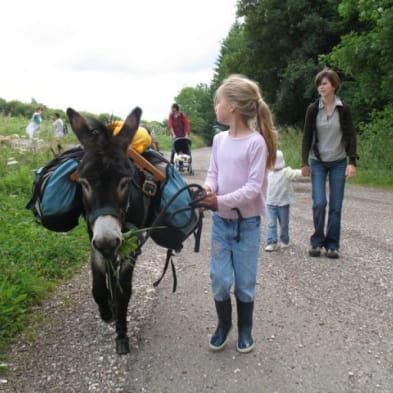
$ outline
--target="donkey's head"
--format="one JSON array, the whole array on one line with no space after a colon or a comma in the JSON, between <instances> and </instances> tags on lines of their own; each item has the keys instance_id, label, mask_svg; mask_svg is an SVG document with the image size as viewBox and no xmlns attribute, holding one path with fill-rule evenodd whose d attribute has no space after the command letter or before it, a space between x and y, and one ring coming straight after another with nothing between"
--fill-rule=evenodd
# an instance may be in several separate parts
<instances>
[{"instance_id":1,"label":"donkey's head","mask_svg":"<svg viewBox=\"0 0 393 393\"><path fill-rule=\"evenodd\" d=\"M137 106L127 118L121 130L117 135L113 135L111 128L96 120L91 119L87 120L70 107L66 110L72 129L85 149L84 157L78 168L78 176L83 192L83 201L87 221L92 238L92 251L98 253L105 259L112 259L116 254L122 242L122 226L128 206L131 179L134 175L135 169L127 155L129 145L138 127L142 111Z\"/></svg>"}]
</instances>

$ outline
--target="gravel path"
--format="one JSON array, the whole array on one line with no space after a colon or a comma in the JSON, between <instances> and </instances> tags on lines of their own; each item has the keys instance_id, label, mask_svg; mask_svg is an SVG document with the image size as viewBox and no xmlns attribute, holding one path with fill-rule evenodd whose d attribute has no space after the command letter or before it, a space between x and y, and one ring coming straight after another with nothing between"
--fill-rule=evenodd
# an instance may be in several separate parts
<instances>
[{"instance_id":1,"label":"gravel path","mask_svg":"<svg viewBox=\"0 0 393 393\"><path fill-rule=\"evenodd\" d=\"M160 274L166 253L152 243L147 243L135 269L134 292L129 309L130 355L119 357L114 352L114 329L100 321L91 293L90 271L87 265L71 282L62 286L47 303L37 310L42 328L34 338L24 335L9 353L9 374L0 385L0 392L38 393L45 392L57 393L86 392L115 393L193 393L201 392L234 393L348 393L393 393L393 387L393 193L348 184L344 204L341 259L337 260L307 257L308 241L312 225L311 216L310 182L306 179L295 183L297 199L291 210L291 248L273 253L261 252L254 326L255 350L249 354L240 354L235 350L236 328L232 331L229 345L220 354L208 351L207 343L216 323L209 282L210 217L206 214L201 253L193 253L193 240L187 241L184 249L175 259L178 281L177 293L172 294L172 274L167 274L157 289L151 285ZM210 150L206 148L192 151L196 175L188 178L193 182L203 183Z\"/></svg>"}]
</instances>

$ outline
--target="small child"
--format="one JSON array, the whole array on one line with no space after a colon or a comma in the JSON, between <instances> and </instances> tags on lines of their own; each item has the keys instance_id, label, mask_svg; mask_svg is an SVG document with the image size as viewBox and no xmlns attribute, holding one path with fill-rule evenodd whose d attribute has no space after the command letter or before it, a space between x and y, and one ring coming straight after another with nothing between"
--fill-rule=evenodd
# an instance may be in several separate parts
<instances>
[{"instance_id":1,"label":"small child","mask_svg":"<svg viewBox=\"0 0 393 393\"><path fill-rule=\"evenodd\" d=\"M267 244L265 251L269 252L278 250L280 248L287 248L289 245L289 221L290 205L293 201L293 196L292 181L302 176L301 169L293 169L289 167L285 167L285 162L282 151L277 150L275 165L274 170L269 171L268 178L267 206L268 210L267 235ZM277 228L277 220L280 226L280 243L278 243Z\"/></svg>"}]
</instances>

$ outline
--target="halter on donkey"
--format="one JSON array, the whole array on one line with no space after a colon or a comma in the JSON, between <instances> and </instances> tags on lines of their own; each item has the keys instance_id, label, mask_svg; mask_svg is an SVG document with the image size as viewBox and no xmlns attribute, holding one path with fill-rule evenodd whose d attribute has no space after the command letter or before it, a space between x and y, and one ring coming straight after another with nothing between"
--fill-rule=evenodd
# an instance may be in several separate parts
<instances>
[{"instance_id":1,"label":"halter on donkey","mask_svg":"<svg viewBox=\"0 0 393 393\"><path fill-rule=\"evenodd\" d=\"M126 315L128 306L132 291L132 279L134 264L137 258L138 250L130 257L134 263L119 261L118 253L123 241L123 232L130 228L125 227L126 222L138 228L144 228L148 222L146 199L142 194L143 174L127 156L128 147L138 127L142 112L140 108L135 108L127 118L121 131L114 136L111 129L97 121L89 125L80 114L70 108L66 111L72 128L85 150L83 158L77 169L78 180L82 187L84 211L89 235L91 242L91 262L93 282L93 296L98 306L101 318L107 322L115 319L116 327L116 349L118 354L125 354L129 352ZM117 274L113 274L113 269L117 270Z\"/></svg>"}]
</instances>

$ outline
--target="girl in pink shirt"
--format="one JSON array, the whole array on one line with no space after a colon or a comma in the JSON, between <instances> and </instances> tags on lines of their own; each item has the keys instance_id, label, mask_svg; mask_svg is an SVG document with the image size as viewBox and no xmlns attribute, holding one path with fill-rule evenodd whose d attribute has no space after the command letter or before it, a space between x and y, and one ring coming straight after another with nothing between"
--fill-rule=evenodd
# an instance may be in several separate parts
<instances>
[{"instance_id":1,"label":"girl in pink shirt","mask_svg":"<svg viewBox=\"0 0 393 393\"><path fill-rule=\"evenodd\" d=\"M232 310L230 292L233 283L236 300L238 316L238 336L237 351L242 352L250 352L254 347L254 342L251 334L261 230L261 217L266 215L267 170L273 168L275 162L277 146L277 133L274 126L270 109L263 99L257 83L241 75L232 75L224 81L215 93L215 109L218 122L229 126L229 130L221 132L214 137L211 158L204 187L207 192L207 198L202 202L214 211L213 215L211 259L211 272L212 290L218 317L218 325L209 342L209 347L214 351L220 351L225 345L232 326Z\"/></svg>"}]
</instances>

